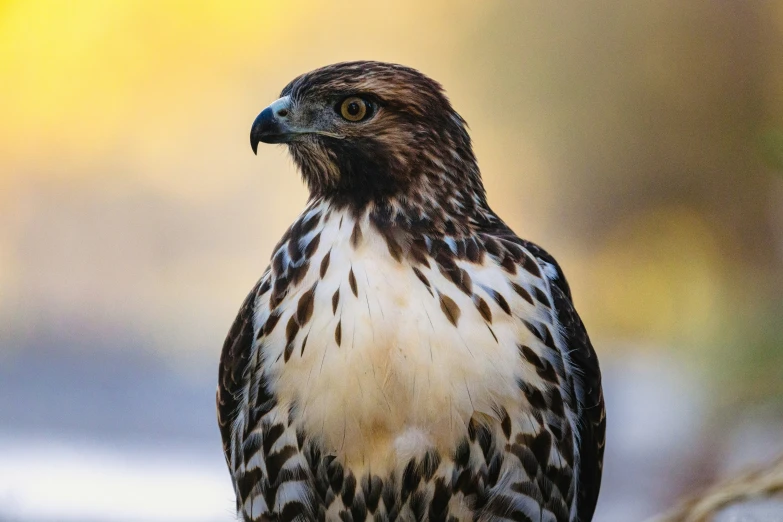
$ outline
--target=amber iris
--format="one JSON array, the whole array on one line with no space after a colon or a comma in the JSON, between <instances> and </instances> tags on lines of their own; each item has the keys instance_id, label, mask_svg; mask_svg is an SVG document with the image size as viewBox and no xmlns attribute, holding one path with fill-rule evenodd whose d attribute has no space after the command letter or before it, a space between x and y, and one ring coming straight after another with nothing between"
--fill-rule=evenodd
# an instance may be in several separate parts
<instances>
[{"instance_id":1,"label":"amber iris","mask_svg":"<svg viewBox=\"0 0 783 522\"><path fill-rule=\"evenodd\" d=\"M345 99L342 103L340 109L341 116L348 121L357 122L362 120L367 114L368 110L367 103L361 98L353 96Z\"/></svg>"}]
</instances>

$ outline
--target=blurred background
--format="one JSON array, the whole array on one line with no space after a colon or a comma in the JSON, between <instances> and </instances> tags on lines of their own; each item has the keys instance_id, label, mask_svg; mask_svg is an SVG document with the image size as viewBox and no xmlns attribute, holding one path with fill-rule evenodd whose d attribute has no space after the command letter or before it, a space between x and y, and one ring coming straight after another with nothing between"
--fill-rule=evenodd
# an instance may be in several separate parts
<instances>
[{"instance_id":1,"label":"blurred background","mask_svg":"<svg viewBox=\"0 0 783 522\"><path fill-rule=\"evenodd\" d=\"M470 125L491 204L517 233L544 246L560 260L602 362L608 413L608 437L604 479L596 521L638 521L670 506L675 499L745 465L766 461L783 450L783 97L783 2L391 2L223 2L2 0L0 6L0 521L233 521L233 497L214 419L214 391L221 344L240 304L265 267L273 246L306 202L306 192L283 147L262 147L254 157L247 141L251 122L292 77L327 63L356 59L395 61L412 66L439 80Z\"/></svg>"}]
</instances>

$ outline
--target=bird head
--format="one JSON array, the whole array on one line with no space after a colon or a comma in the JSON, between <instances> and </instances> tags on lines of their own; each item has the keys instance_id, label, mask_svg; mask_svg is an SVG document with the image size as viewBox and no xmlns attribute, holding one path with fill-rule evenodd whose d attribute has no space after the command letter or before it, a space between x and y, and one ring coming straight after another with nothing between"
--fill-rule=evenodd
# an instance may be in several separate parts
<instances>
[{"instance_id":1,"label":"bird head","mask_svg":"<svg viewBox=\"0 0 783 522\"><path fill-rule=\"evenodd\" d=\"M260 113L252 125L250 140L255 153L259 143L286 143L309 188L312 197L327 197L340 204L363 208L371 204L398 204L425 207L429 204L446 204L446 199L457 197L464 202L455 202L457 207L473 206L472 200L484 201L484 192L465 121L454 111L440 84L411 68L382 62L361 61L330 65L299 76L283 89L278 99Z\"/></svg>"}]
</instances>

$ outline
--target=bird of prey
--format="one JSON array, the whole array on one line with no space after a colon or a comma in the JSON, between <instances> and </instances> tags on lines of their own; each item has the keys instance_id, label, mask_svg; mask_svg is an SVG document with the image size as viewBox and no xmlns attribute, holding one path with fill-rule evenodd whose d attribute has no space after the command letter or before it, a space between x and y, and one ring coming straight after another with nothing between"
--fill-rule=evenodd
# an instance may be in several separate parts
<instances>
[{"instance_id":1,"label":"bird of prey","mask_svg":"<svg viewBox=\"0 0 783 522\"><path fill-rule=\"evenodd\" d=\"M224 451L235 489L238 517L245 521L588 521L592 519L601 481L605 419L599 364L584 327L574 308L567 280L553 257L531 242L519 238L489 207L465 122L452 107L439 84L415 70L399 65L366 61L329 65L293 79L253 123L249 140L255 153L259 142L286 144L310 191L309 202L274 250L269 266L245 300L223 346L216 403Z\"/></svg>"}]
</instances>

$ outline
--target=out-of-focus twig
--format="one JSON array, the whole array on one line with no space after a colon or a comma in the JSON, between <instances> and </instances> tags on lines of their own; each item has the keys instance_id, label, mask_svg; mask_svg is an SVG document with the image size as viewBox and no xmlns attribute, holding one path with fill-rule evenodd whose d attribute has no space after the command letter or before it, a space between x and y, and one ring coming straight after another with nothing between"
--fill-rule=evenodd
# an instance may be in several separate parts
<instances>
[{"instance_id":1,"label":"out-of-focus twig","mask_svg":"<svg viewBox=\"0 0 783 522\"><path fill-rule=\"evenodd\" d=\"M783 499L783 457L782 455L768 465L748 471L718 482L701 493L686 499L679 505L670 511L656 517L647 522L710 522L722 509L749 501L763 499L778 498Z\"/></svg>"}]
</instances>

